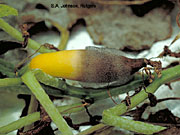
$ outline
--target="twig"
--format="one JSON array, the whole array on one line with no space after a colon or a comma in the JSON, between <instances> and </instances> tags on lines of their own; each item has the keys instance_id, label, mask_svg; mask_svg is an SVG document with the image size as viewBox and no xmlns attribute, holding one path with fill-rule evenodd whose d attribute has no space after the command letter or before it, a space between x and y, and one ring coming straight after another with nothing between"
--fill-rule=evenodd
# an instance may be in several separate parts
<instances>
[{"instance_id":1,"label":"twig","mask_svg":"<svg viewBox=\"0 0 180 135\"><path fill-rule=\"evenodd\" d=\"M24 41L24 40L21 33L17 30L11 26L6 22L2 19L0 17L0 28L10 35L11 36L16 39L22 42ZM36 49L40 48L40 44L33 40L29 38L28 43L28 47L34 50L38 50ZM38 51L41 53L53 52L51 51L53 50L50 50L44 47L43 47Z\"/></svg>"}]
</instances>

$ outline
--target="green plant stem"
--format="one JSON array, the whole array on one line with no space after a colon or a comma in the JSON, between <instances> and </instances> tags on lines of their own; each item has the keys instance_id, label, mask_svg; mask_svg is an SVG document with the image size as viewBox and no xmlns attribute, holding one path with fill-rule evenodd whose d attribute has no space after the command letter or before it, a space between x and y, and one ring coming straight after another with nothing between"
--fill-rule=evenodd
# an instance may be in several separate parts
<instances>
[{"instance_id":1,"label":"green plant stem","mask_svg":"<svg viewBox=\"0 0 180 135\"><path fill-rule=\"evenodd\" d=\"M108 93L106 88L96 89L90 89L80 88L72 86L69 85L65 82L59 79L48 75L42 72L37 72L36 70L35 74L36 78L43 84L41 84L48 94L51 95L59 97L60 96L66 96L64 95L80 98L91 98L95 100L93 101L104 99L109 97ZM122 94L135 89L142 85L142 79L141 75L137 75L135 79L131 82L125 85L113 88L110 88L110 91L112 96ZM16 85L16 83L14 84L14 80L16 80L18 78L8 78L7 80L9 80L7 84L6 81L6 79L4 80L5 79L0 79L0 87L4 87L1 89L0 90L3 91L4 91L9 88L11 90L15 92L17 91L19 93L29 94L31 93L24 85L18 86L14 86L14 89L9 86L13 85ZM20 80L18 79L17 84L17 85L21 84ZM172 70L176 71L173 69L178 67L174 67L173 66ZM174 79L172 78L169 80L171 81ZM162 71L165 72L166 70ZM5 87L7 86L8 88ZM11 81L12 79L12 83Z\"/></svg>"},{"instance_id":2,"label":"green plant stem","mask_svg":"<svg viewBox=\"0 0 180 135\"><path fill-rule=\"evenodd\" d=\"M15 77L14 69L14 65L0 58L0 72L4 75L11 78L14 77Z\"/></svg>"},{"instance_id":3,"label":"green plant stem","mask_svg":"<svg viewBox=\"0 0 180 135\"><path fill-rule=\"evenodd\" d=\"M61 36L61 41L59 45L58 44L58 49L61 50L65 50L66 48L69 37L69 31L65 29L65 30L62 31Z\"/></svg>"},{"instance_id":4,"label":"green plant stem","mask_svg":"<svg viewBox=\"0 0 180 135\"><path fill-rule=\"evenodd\" d=\"M61 37L61 40L58 46L58 49L61 50L65 50L69 37L69 31L65 28L64 28L59 24L58 23L51 20L49 20L53 26L54 26L59 30L61 34L60 39Z\"/></svg>"},{"instance_id":5,"label":"green plant stem","mask_svg":"<svg viewBox=\"0 0 180 135\"><path fill-rule=\"evenodd\" d=\"M159 86L163 84L177 79L180 78L180 65L173 67L162 71L162 76L163 77L159 78L156 77L152 84L147 87L146 90L153 93L157 90ZM128 111L127 108L127 106L123 103L120 104L112 108L105 111L104 110L103 116L115 116L116 117L117 115L121 115ZM146 93L143 91L141 91L141 92L131 98L131 104L130 108L132 108L136 106L140 103L144 101L147 97L147 93ZM5 88L10 89L11 87L11 85L21 84L21 82L19 78L8 78L9 82L8 84L5 79L0 79L0 84L4 91ZM60 95L64 95L62 94L66 92L59 90L61 89L53 88L51 86L50 90L48 87L47 89L48 93L53 94L57 96ZM12 89L12 90L16 89L18 90L22 87L22 90L20 90L20 93L30 93L30 91L24 86L20 85L21 87L17 86L13 86ZM69 91L74 90L76 90L76 87L72 87L72 85L69 90ZM109 119L106 123L106 117L105 118L103 117L103 119L106 124L108 124L109 124ZM68 88L67 90L65 85L65 88L64 85L60 85L62 89L66 89L68 92ZM86 92L85 93L86 89L81 89L82 91L84 90L84 93L88 94L90 93ZM94 90L91 92L96 94L98 91ZM121 92L120 90L122 86L121 87L117 88L117 92L119 88L120 94ZM48 86L44 86L45 89ZM104 92L100 90L100 94L102 92ZM2 87L4 86L9 86L7 87ZM14 80L15 82L15 83L13 82ZM126 89L126 87L123 88ZM53 81L55 81L54 79ZM60 87L59 85L58 87ZM66 94L68 94L67 92ZM80 95L79 97L81 97ZM105 96L104 98L106 98ZM111 121L110 123L112 123Z\"/></svg>"},{"instance_id":6,"label":"green plant stem","mask_svg":"<svg viewBox=\"0 0 180 135\"><path fill-rule=\"evenodd\" d=\"M37 111L38 106L38 102L35 96L33 95L31 95L31 98L30 103L28 109L28 113L26 114L31 114ZM24 127L23 131L27 131L33 128L34 124L33 123L29 125Z\"/></svg>"},{"instance_id":7,"label":"green plant stem","mask_svg":"<svg viewBox=\"0 0 180 135\"><path fill-rule=\"evenodd\" d=\"M5 60L1 58L0 59L0 65L2 65L10 70L14 70L14 65L9 62L8 62Z\"/></svg>"},{"instance_id":8,"label":"green plant stem","mask_svg":"<svg viewBox=\"0 0 180 135\"><path fill-rule=\"evenodd\" d=\"M31 71L29 71L25 73L22 77L23 82L27 85L32 92L39 101L46 111L52 120L56 125L63 135L72 135L72 132L70 128L66 122L60 114L57 109L49 98L49 97L45 92L44 90L36 79L34 75Z\"/></svg>"},{"instance_id":9,"label":"green plant stem","mask_svg":"<svg viewBox=\"0 0 180 135\"><path fill-rule=\"evenodd\" d=\"M2 127L0 127L0 134L6 134L15 130L19 129L32 123L38 120L40 120L40 113L38 112L34 112L36 113L30 114L27 116L23 117L16 121Z\"/></svg>"},{"instance_id":10,"label":"green plant stem","mask_svg":"<svg viewBox=\"0 0 180 135\"><path fill-rule=\"evenodd\" d=\"M158 126L154 126L154 125L141 122L138 121L128 120L122 117L120 117L118 116L123 114L127 111L127 107L124 102L112 108L108 109L103 112L103 121L104 123L112 126L116 126L132 131L145 134L152 134L160 131L166 129L165 127ZM146 91L150 93L154 93L161 85L170 81L180 78L180 65L173 68L170 68L166 70L162 71L162 76L163 77L159 78L156 77L152 84L151 84L146 88ZM129 108L129 109L133 108L144 101L146 98L147 100L148 95L145 91L145 90L143 90L131 98L131 104Z\"/></svg>"},{"instance_id":11,"label":"green plant stem","mask_svg":"<svg viewBox=\"0 0 180 135\"><path fill-rule=\"evenodd\" d=\"M11 26L1 18L0 19L0 28L14 38L17 39L17 40L22 42L24 40L21 33L17 30ZM42 47L40 48L40 44L33 40L29 38L28 43L28 47L34 50L35 50L39 49L39 52L42 53L52 52L53 51L44 47Z\"/></svg>"},{"instance_id":12,"label":"green plant stem","mask_svg":"<svg viewBox=\"0 0 180 135\"><path fill-rule=\"evenodd\" d=\"M30 104L28 110L28 114L30 114L36 111L38 106L38 104L37 100L34 95L31 95L31 99Z\"/></svg>"},{"instance_id":13,"label":"green plant stem","mask_svg":"<svg viewBox=\"0 0 180 135\"><path fill-rule=\"evenodd\" d=\"M96 125L96 127L92 126L92 127L86 130L79 134L77 135L86 135L87 131L90 134L96 131L97 130L102 128L108 125L120 127L122 128L136 132L140 132L144 134L152 134L153 132L157 132L161 130L165 129L165 127L156 126L152 126L152 124L144 124L144 123L131 120L127 120L127 122L125 118L120 117L120 115L122 115L128 111L126 106L125 103L122 103L118 105L104 111L103 114L103 122L104 124L101 123L101 124ZM162 71L162 76L163 77L159 78L156 77L152 84L147 87L146 90L147 91L153 93L163 84L177 79L180 78L180 65L173 67ZM131 98L131 104L129 107L129 109L133 108L144 101L146 98L147 100L147 93L143 90Z\"/></svg>"},{"instance_id":14,"label":"green plant stem","mask_svg":"<svg viewBox=\"0 0 180 135\"><path fill-rule=\"evenodd\" d=\"M103 129L108 125L105 125L101 123L99 124L98 124L94 126L92 126L92 127L85 130L79 133L78 135L88 135L92 134L96 131L102 129Z\"/></svg>"},{"instance_id":15,"label":"green plant stem","mask_svg":"<svg viewBox=\"0 0 180 135\"><path fill-rule=\"evenodd\" d=\"M13 131L21 128L25 126L27 126L39 120L40 120L40 112L35 112L33 113L23 117L18 120L8 124L9 125L7 125L0 127L0 134L6 134ZM68 105L57 107L58 111L63 114L67 114L71 113L78 112L84 109L84 108L81 103L75 103L77 104ZM81 106L83 107L80 107ZM67 110L69 111L66 111Z\"/></svg>"},{"instance_id":16,"label":"green plant stem","mask_svg":"<svg viewBox=\"0 0 180 135\"><path fill-rule=\"evenodd\" d=\"M156 77L153 82L153 83L149 85L146 89L146 91L150 93L154 93L161 85L177 79L180 78L180 65L176 66L172 68L169 68L163 71L162 72L162 76L161 78L157 78L157 75ZM148 94L143 90L131 98L131 103L132 101L130 108L130 109L136 106L140 103L144 101L146 99L147 99ZM125 103L122 103L118 105L108 110L108 111L112 111L114 115L120 115L124 114L127 110L127 105L126 107ZM115 110L118 108L119 108L119 110Z\"/></svg>"},{"instance_id":17,"label":"green plant stem","mask_svg":"<svg viewBox=\"0 0 180 135\"><path fill-rule=\"evenodd\" d=\"M111 114L109 113L111 112L107 112L110 114L104 113L103 118L103 122L104 122L109 125L119 127L123 129L124 129L138 133L145 134L152 134L163 130L167 128L165 127L155 125L142 122L138 121L135 121L130 119L124 118L124 117Z\"/></svg>"},{"instance_id":18,"label":"green plant stem","mask_svg":"<svg viewBox=\"0 0 180 135\"><path fill-rule=\"evenodd\" d=\"M38 81L39 81L47 86L52 86L48 88L53 90L53 88L51 87L57 88L62 91L62 94L65 95L81 98L87 98L85 99L91 98L95 101L97 100L104 99L109 97L108 90L107 88L101 88L97 89L89 88L88 89L76 87L68 85L65 81L63 81L60 79L53 77L49 75L48 75L40 70L36 70L38 69L34 70L33 71ZM137 75L134 79L135 80L126 85L118 86L120 87L109 88L110 91L112 96L121 94L126 93L139 87L143 83L141 75Z\"/></svg>"},{"instance_id":19,"label":"green plant stem","mask_svg":"<svg viewBox=\"0 0 180 135\"><path fill-rule=\"evenodd\" d=\"M5 65L0 65L0 71L2 74L12 78L13 77L15 77L15 73L10 69L4 66Z\"/></svg>"},{"instance_id":20,"label":"green plant stem","mask_svg":"<svg viewBox=\"0 0 180 135\"><path fill-rule=\"evenodd\" d=\"M3 78L5 79L0 79L0 88L3 87L7 87L21 85L22 83L22 82L21 78Z\"/></svg>"},{"instance_id":21,"label":"green plant stem","mask_svg":"<svg viewBox=\"0 0 180 135\"><path fill-rule=\"evenodd\" d=\"M18 11L15 9L9 6L4 4L0 4L0 17L3 17L11 15L18 16Z\"/></svg>"},{"instance_id":22,"label":"green plant stem","mask_svg":"<svg viewBox=\"0 0 180 135\"><path fill-rule=\"evenodd\" d=\"M49 78L46 83L45 80L43 80L41 85L48 95L56 96L57 97L70 96L79 98L84 99L92 99L95 101L107 98L109 97L107 90L108 89L90 89L80 88L68 85L63 81L59 79L57 81L59 80L60 84L59 82L60 85L54 86L48 85L49 81L48 82ZM8 78L4 79L0 79L0 91L3 92L11 92L25 94L32 94L32 92L26 86L22 84L22 80L19 78ZM122 94L132 90L136 87L138 88L141 84L142 86L142 79L138 79L126 85L117 87L115 88L111 88L110 91L112 96ZM52 79L51 81L54 81L56 80ZM38 81L40 79L39 77ZM45 78L47 78L46 76ZM44 84L45 82L45 86ZM49 87L50 86L52 87Z\"/></svg>"}]
</instances>

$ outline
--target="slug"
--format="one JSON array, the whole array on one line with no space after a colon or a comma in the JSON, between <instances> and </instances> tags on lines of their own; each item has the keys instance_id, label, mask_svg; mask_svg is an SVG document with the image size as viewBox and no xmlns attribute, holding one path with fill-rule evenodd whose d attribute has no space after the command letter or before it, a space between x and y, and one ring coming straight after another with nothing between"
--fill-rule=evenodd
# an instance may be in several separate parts
<instances>
[{"instance_id":1,"label":"slug","mask_svg":"<svg viewBox=\"0 0 180 135\"><path fill-rule=\"evenodd\" d=\"M90 47L83 50L67 50L49 53L41 54L33 58L30 63L30 68L33 69L40 69L44 72L50 75L57 77L88 83L109 83L118 81L119 83L117 84L122 85L128 82L133 78L133 74L143 67L146 66L144 59L133 59L125 57L123 53L121 51L113 49L99 48L94 47Z\"/></svg>"}]
</instances>

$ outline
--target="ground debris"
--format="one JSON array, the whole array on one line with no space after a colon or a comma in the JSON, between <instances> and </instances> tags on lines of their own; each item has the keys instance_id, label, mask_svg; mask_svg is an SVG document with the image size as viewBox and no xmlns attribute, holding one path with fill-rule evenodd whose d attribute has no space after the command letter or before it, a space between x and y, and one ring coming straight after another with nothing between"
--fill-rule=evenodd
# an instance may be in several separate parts
<instances>
[{"instance_id":1,"label":"ground debris","mask_svg":"<svg viewBox=\"0 0 180 135\"><path fill-rule=\"evenodd\" d=\"M166 0L165 1L158 0L158 2L150 1L144 5L142 5L141 10L141 17L134 12L137 10L136 7L120 5L112 5L100 4L94 1L75 0L54 0L53 2L48 0L38 0L34 1L30 0L25 4L23 3L24 8L17 7L20 11L18 20L19 24L30 22L35 22L35 23L47 20L52 20L60 24L63 28L69 29L80 19L86 20L85 21L87 29L95 44L101 44L107 47L111 48L138 51L150 48L153 43L160 40L163 40L171 36L172 29L171 26L171 18L169 13L173 6L174 5ZM75 5L79 8L62 8L61 5ZM171 9L167 8L167 2ZM6 2L10 5L13 2ZM139 10L141 5L137 5ZM146 9L146 12L142 12L142 11Z\"/></svg>"}]
</instances>

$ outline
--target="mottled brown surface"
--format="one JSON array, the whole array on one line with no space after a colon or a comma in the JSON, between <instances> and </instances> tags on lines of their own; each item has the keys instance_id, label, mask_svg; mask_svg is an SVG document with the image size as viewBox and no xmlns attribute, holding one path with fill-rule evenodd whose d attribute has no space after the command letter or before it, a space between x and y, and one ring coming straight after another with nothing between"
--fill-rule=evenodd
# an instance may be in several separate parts
<instances>
[{"instance_id":1,"label":"mottled brown surface","mask_svg":"<svg viewBox=\"0 0 180 135\"><path fill-rule=\"evenodd\" d=\"M84 0L52 0L54 1L47 0L33 0L25 2L19 0L15 0L20 4L13 4L10 0L5 1L14 7L18 9L19 13L18 20L19 24L21 24L28 21L37 23L38 22L50 19L58 23L63 27L68 29L72 27L76 23L79 18L85 20L86 25L87 29L95 44L101 44L109 48L134 50L137 51L150 48L153 43L157 41L165 39L171 36L172 29L171 26L171 19L169 10L168 5L173 8L172 4L168 3L167 0L162 1L162 0L151 1L147 3L143 6L138 5L130 7L131 6L118 5L114 4L110 5L96 3L96 1ZM96 8L51 8L51 4L59 4L60 7L64 4L76 4L80 6L81 4L96 5ZM36 5L41 4L46 9L38 9ZM137 13L137 17L134 12L139 12ZM145 9L145 13L143 12Z\"/></svg>"},{"instance_id":2,"label":"mottled brown surface","mask_svg":"<svg viewBox=\"0 0 180 135\"><path fill-rule=\"evenodd\" d=\"M162 40L167 38L170 37L172 31L171 29L171 25L170 16L165 13L163 9L155 9L150 12L143 17L138 17L132 13L131 9L127 7L121 6L112 6L107 8L104 12L98 13L92 16L86 17L87 27L89 33L96 44L101 44L105 46L110 48L121 49L137 50L141 50L149 48L155 42L159 40Z\"/></svg>"},{"instance_id":3,"label":"mottled brown surface","mask_svg":"<svg viewBox=\"0 0 180 135\"><path fill-rule=\"evenodd\" d=\"M144 66L145 66L144 60L142 59L131 59L120 55L121 51L120 50L118 55L117 52L118 52L116 49L116 53L110 52L109 50L105 49L95 48L97 49L92 49L86 50L85 54L83 58L82 64L83 66L81 79L80 80L84 82L90 82L103 83L107 83L119 80L120 82L120 84L124 84L131 80L133 76L133 72L134 73Z\"/></svg>"}]
</instances>

